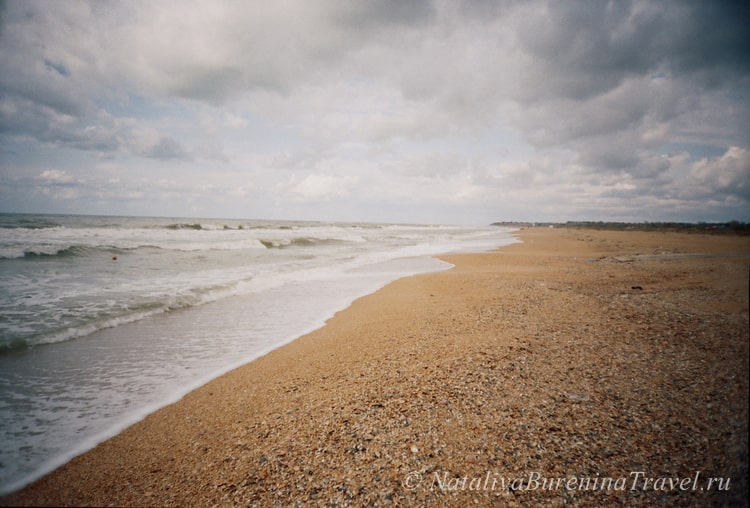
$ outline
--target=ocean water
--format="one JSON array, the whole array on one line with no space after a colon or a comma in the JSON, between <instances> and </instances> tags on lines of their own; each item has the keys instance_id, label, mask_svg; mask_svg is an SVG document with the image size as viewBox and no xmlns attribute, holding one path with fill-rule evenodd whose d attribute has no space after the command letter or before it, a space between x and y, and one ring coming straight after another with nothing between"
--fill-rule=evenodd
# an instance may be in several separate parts
<instances>
[{"instance_id":1,"label":"ocean water","mask_svg":"<svg viewBox=\"0 0 750 508\"><path fill-rule=\"evenodd\" d=\"M507 228L484 227L122 217L0 214L0 493L12 492L213 378L323 325L324 321L356 299L398 278L413 274L447 269L451 266L430 256L441 253L489 250L516 241Z\"/></svg>"}]
</instances>

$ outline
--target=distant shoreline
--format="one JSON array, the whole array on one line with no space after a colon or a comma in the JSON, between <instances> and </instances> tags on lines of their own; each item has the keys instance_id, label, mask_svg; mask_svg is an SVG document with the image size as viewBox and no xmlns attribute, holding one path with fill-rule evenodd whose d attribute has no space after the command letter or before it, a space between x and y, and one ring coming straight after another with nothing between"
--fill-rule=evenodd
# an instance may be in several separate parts
<instances>
[{"instance_id":1,"label":"distant shoreline","mask_svg":"<svg viewBox=\"0 0 750 508\"><path fill-rule=\"evenodd\" d=\"M737 221L721 222L624 222L594 221L541 222L529 222L503 221L491 223L492 226L513 227L541 227L591 229L617 231L656 231L689 232L716 234L735 234L746 235L750 234L750 223Z\"/></svg>"}]
</instances>

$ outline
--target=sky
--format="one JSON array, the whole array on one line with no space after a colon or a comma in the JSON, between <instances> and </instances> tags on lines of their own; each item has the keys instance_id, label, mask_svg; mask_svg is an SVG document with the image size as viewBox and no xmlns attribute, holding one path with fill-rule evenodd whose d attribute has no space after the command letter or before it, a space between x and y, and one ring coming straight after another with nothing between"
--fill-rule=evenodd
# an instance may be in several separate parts
<instances>
[{"instance_id":1,"label":"sky","mask_svg":"<svg viewBox=\"0 0 750 508\"><path fill-rule=\"evenodd\" d=\"M554 1L430 0L68 1L0 0L0 212L53 213L463 224L485 224L497 221L750 221L750 3L736 1Z\"/></svg>"}]
</instances>

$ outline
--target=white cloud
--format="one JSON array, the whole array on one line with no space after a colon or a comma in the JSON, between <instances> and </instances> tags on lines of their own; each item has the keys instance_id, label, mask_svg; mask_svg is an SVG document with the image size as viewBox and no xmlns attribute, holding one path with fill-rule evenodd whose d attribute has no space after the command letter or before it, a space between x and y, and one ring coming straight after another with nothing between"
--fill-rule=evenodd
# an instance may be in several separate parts
<instances>
[{"instance_id":1,"label":"white cloud","mask_svg":"<svg viewBox=\"0 0 750 508\"><path fill-rule=\"evenodd\" d=\"M226 113L224 116L225 125L233 129L240 129L248 126L248 121L244 118L240 116L230 113Z\"/></svg>"},{"instance_id":2,"label":"white cloud","mask_svg":"<svg viewBox=\"0 0 750 508\"><path fill-rule=\"evenodd\" d=\"M45 170L39 175L38 179L44 181L52 183L69 183L73 181L73 177L66 172L61 170Z\"/></svg>"},{"instance_id":3,"label":"white cloud","mask_svg":"<svg viewBox=\"0 0 750 508\"><path fill-rule=\"evenodd\" d=\"M298 181L294 176L285 188L285 192L287 192L296 198L308 201L329 201L335 198L348 197L350 190L357 182L357 178L348 176L336 176L328 174L310 174Z\"/></svg>"},{"instance_id":4,"label":"white cloud","mask_svg":"<svg viewBox=\"0 0 750 508\"><path fill-rule=\"evenodd\" d=\"M731 195L744 199L750 199L750 150L738 147L730 147L725 154L718 158L710 159L701 159L691 164L689 176L690 183L707 195L714 195L720 192L724 194Z\"/></svg>"}]
</instances>

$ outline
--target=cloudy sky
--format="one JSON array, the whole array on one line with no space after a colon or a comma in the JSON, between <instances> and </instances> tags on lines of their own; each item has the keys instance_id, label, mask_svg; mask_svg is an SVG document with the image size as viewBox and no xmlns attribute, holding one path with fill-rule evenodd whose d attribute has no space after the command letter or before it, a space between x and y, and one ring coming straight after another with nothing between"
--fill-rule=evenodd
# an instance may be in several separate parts
<instances>
[{"instance_id":1,"label":"cloudy sky","mask_svg":"<svg viewBox=\"0 0 750 508\"><path fill-rule=\"evenodd\" d=\"M0 9L0 211L481 224L501 220L750 221L750 10L733 1L600 1L306 0L109 2L8 0Z\"/></svg>"}]
</instances>

